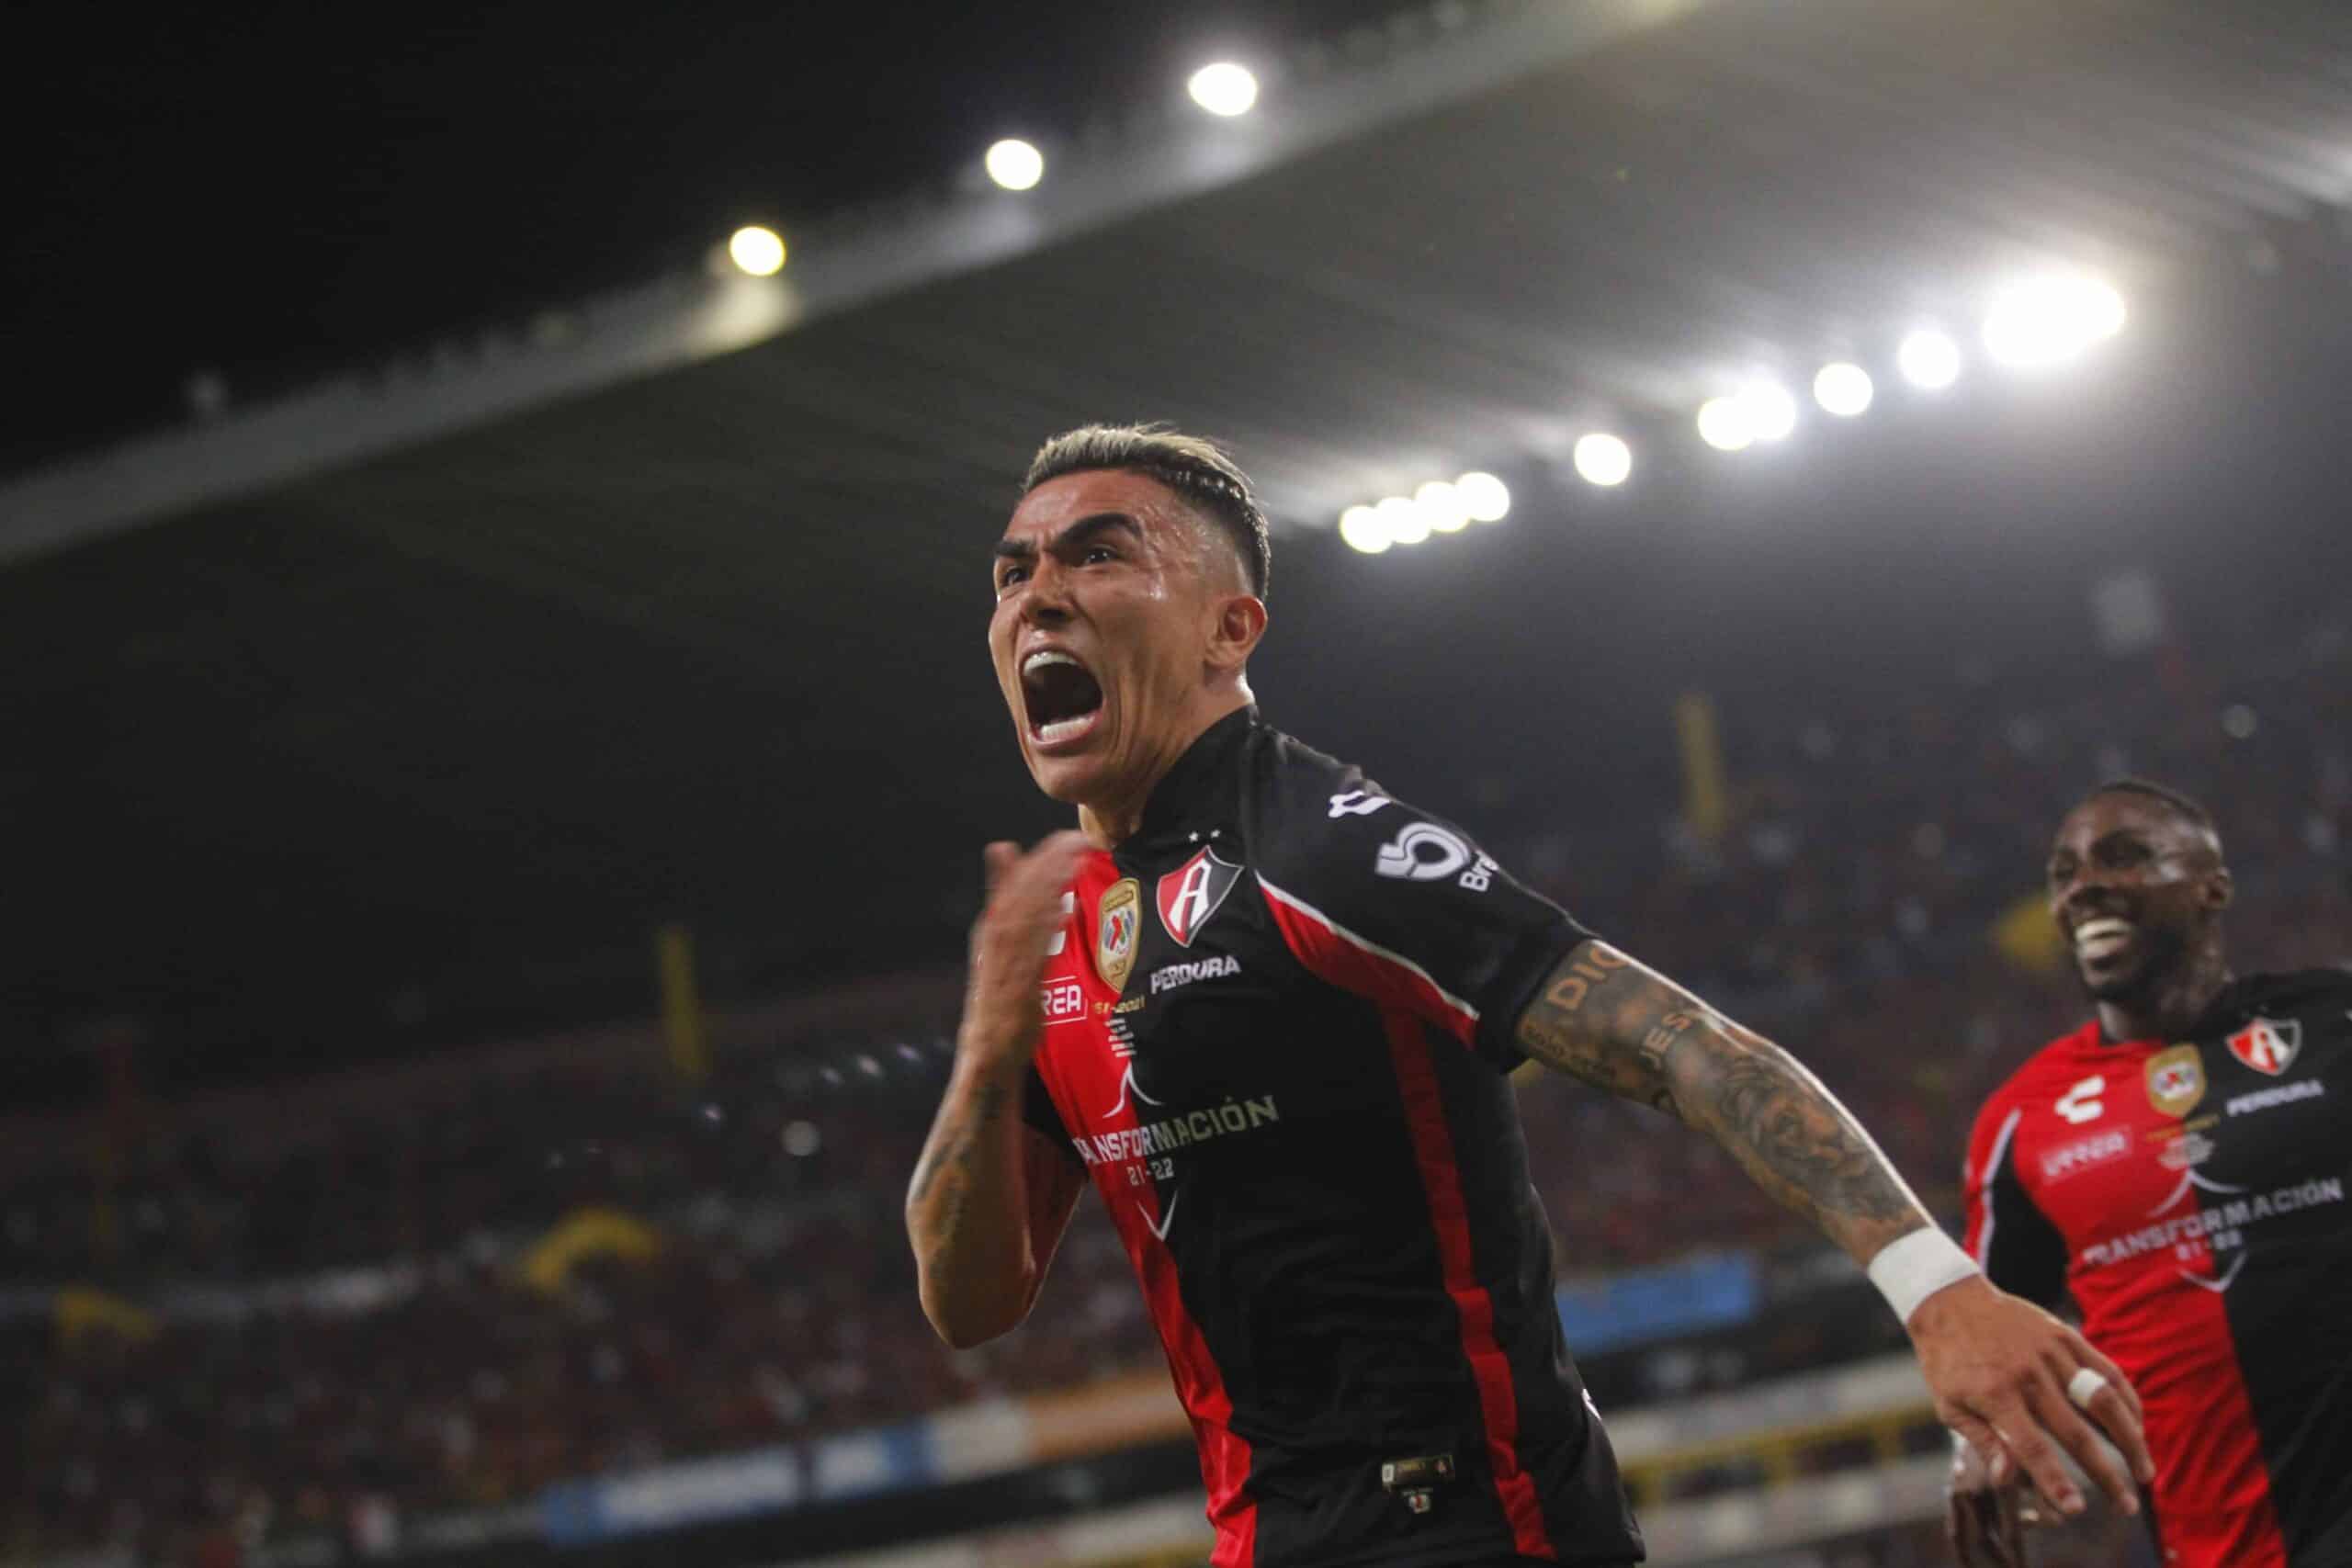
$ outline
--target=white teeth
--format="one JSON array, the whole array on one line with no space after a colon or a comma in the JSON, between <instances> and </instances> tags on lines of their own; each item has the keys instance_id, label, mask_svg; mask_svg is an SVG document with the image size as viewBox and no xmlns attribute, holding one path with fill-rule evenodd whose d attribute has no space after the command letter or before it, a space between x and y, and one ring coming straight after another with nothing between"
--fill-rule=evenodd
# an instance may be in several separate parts
<instances>
[{"instance_id":1,"label":"white teeth","mask_svg":"<svg viewBox=\"0 0 2352 1568\"><path fill-rule=\"evenodd\" d=\"M1023 662L1022 672L1025 676L1041 668L1054 664L1065 664L1076 666L1079 662L1068 654L1055 649L1041 649L1032 654Z\"/></svg>"},{"instance_id":2,"label":"white teeth","mask_svg":"<svg viewBox=\"0 0 2352 1568\"><path fill-rule=\"evenodd\" d=\"M2129 921L2114 918L2100 918L2082 923L2075 929L2074 942L2077 954L2086 959L2098 960L2116 953L2129 944L2134 929Z\"/></svg>"},{"instance_id":3,"label":"white teeth","mask_svg":"<svg viewBox=\"0 0 2352 1568\"><path fill-rule=\"evenodd\" d=\"M1087 714L1039 726L1035 733L1039 740L1049 743L1082 733L1092 726L1097 714Z\"/></svg>"}]
</instances>

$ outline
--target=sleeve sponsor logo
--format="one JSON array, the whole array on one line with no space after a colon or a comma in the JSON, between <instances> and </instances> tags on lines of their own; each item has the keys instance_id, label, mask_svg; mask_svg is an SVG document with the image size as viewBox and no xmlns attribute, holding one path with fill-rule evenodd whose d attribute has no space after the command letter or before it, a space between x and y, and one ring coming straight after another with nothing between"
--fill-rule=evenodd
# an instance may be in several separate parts
<instances>
[{"instance_id":1,"label":"sleeve sponsor logo","mask_svg":"<svg viewBox=\"0 0 2352 1568\"><path fill-rule=\"evenodd\" d=\"M1460 885L1473 891L1486 891L1498 866L1492 859L1473 850L1460 836L1433 823L1420 822L1407 826L1377 851L1374 870L1382 877L1421 882L1442 880L1461 873Z\"/></svg>"},{"instance_id":2,"label":"sleeve sponsor logo","mask_svg":"<svg viewBox=\"0 0 2352 1568\"><path fill-rule=\"evenodd\" d=\"M2094 1075L2077 1082L2054 1102L2054 1111L2071 1124L2086 1124L2102 1115L2105 1108L2101 1097L2107 1085L2103 1075Z\"/></svg>"},{"instance_id":3,"label":"sleeve sponsor logo","mask_svg":"<svg viewBox=\"0 0 2352 1568\"><path fill-rule=\"evenodd\" d=\"M1204 848L1178 869L1158 879L1155 901L1162 926L1180 946L1189 947L1201 928L1211 919L1238 879L1242 867L1223 861L1212 849Z\"/></svg>"},{"instance_id":4,"label":"sleeve sponsor logo","mask_svg":"<svg viewBox=\"0 0 2352 1568\"><path fill-rule=\"evenodd\" d=\"M2195 1044L2180 1044L2151 1056L2143 1068L2147 1093L2152 1106L2161 1113L2177 1118L2185 1116L2201 1101L2207 1087L2200 1054Z\"/></svg>"},{"instance_id":5,"label":"sleeve sponsor logo","mask_svg":"<svg viewBox=\"0 0 2352 1568\"><path fill-rule=\"evenodd\" d=\"M2226 1044L2233 1055L2245 1066L2275 1077L2284 1073L2299 1053L2301 1042L2301 1025L2298 1020L2277 1021L2257 1017L2244 1029L2227 1037Z\"/></svg>"}]
</instances>

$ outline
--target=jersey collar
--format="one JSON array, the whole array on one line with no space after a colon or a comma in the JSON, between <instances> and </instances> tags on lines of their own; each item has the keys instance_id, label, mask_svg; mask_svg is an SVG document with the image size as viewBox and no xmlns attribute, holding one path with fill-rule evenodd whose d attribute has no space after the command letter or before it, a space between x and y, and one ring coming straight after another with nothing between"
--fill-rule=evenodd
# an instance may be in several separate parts
<instances>
[{"instance_id":1,"label":"jersey collar","mask_svg":"<svg viewBox=\"0 0 2352 1568\"><path fill-rule=\"evenodd\" d=\"M1136 836L1139 842L1223 826L1233 818L1238 790L1238 760L1260 720L1255 705L1248 705L1218 720L1198 737L1159 781L1147 803Z\"/></svg>"}]
</instances>

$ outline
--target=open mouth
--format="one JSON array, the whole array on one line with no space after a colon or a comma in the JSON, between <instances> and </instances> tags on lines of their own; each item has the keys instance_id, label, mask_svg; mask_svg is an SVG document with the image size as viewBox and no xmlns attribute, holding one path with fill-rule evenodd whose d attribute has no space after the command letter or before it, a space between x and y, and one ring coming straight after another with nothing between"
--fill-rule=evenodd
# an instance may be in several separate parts
<instances>
[{"instance_id":1,"label":"open mouth","mask_svg":"<svg viewBox=\"0 0 2352 1568\"><path fill-rule=\"evenodd\" d=\"M1034 651L1022 662L1021 678L1028 736L1035 746L1048 749L1071 744L1090 733L1100 720L1103 700L1102 691L1093 673L1071 655L1059 649L1046 649Z\"/></svg>"},{"instance_id":2,"label":"open mouth","mask_svg":"<svg viewBox=\"0 0 2352 1568\"><path fill-rule=\"evenodd\" d=\"M2115 917L2102 917L2080 922L2073 931L2073 942L2077 959L2086 963L2098 963L2112 957L2131 945L2136 929L2128 921Z\"/></svg>"}]
</instances>

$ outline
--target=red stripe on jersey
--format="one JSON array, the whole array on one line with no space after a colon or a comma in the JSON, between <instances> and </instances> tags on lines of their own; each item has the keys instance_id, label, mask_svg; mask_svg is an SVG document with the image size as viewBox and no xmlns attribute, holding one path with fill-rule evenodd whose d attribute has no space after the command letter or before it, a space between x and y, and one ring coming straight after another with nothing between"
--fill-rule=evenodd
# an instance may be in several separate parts
<instances>
[{"instance_id":1,"label":"red stripe on jersey","mask_svg":"<svg viewBox=\"0 0 2352 1568\"><path fill-rule=\"evenodd\" d=\"M1382 1010L1396 1074L1440 1252L1446 1289L1457 1307L1461 1343L1479 1396L1488 1460L1499 1502L1513 1531L1514 1549L1521 1557L1557 1561L1557 1552L1546 1530L1532 1478L1521 1467L1517 1451L1517 1401L1510 1366L1495 1337L1492 1297L1476 1278L1467 1213L1451 1135L1428 1043L1416 1019L1398 1009Z\"/></svg>"},{"instance_id":2,"label":"red stripe on jersey","mask_svg":"<svg viewBox=\"0 0 2352 1568\"><path fill-rule=\"evenodd\" d=\"M1132 1183L1120 1179L1116 1168L1098 1165L1092 1171L1136 1273L1167 1357L1177 1393L1193 1428L1207 1502L1206 1514L1216 1534L1211 1568L1254 1568L1257 1505L1245 1487L1251 1467L1251 1445L1232 1430L1233 1404L1216 1359L1183 1302L1178 1264L1165 1239L1183 1197L1181 1186L1165 1202L1154 1179ZM1102 1117L1096 1126L1109 1131L1132 1131L1139 1122L1129 1082L1120 1086L1116 1114ZM1063 1105L1066 1119L1078 1108ZM1107 1070L1118 1070L1115 1057Z\"/></svg>"},{"instance_id":3,"label":"red stripe on jersey","mask_svg":"<svg viewBox=\"0 0 2352 1568\"><path fill-rule=\"evenodd\" d=\"M1340 926L1317 908L1265 881L1261 874L1258 883L1287 945L1309 971L1334 986L1374 1000L1385 1010L1401 1010L1442 1028L1466 1044L1475 1045L1479 1015L1473 1005L1447 992L1420 965Z\"/></svg>"},{"instance_id":4,"label":"red stripe on jersey","mask_svg":"<svg viewBox=\"0 0 2352 1568\"><path fill-rule=\"evenodd\" d=\"M2157 1460L2157 1526L2164 1535L2164 1561L2180 1568L2286 1568L2286 1538L2279 1534L2279 1512L2269 1495L2269 1471L2244 1379L2237 1376L2237 1354L2231 1352L2229 1375L2165 1380L2163 1358L2142 1369L2117 1356L2147 1408L2147 1446ZM2218 1291L2185 1291L2168 1308L2167 1334L2208 1345L2231 1345L2230 1320ZM2213 1506L2216 1512L2190 1512L2183 1506L2164 1506L2164 1497L2184 1494Z\"/></svg>"},{"instance_id":5,"label":"red stripe on jersey","mask_svg":"<svg viewBox=\"0 0 2352 1568\"><path fill-rule=\"evenodd\" d=\"M2222 1292L2201 1289L2168 1292L2157 1344L2119 1342L2113 1336L2091 1336L2127 1373L2143 1400L2147 1443L2157 1463L2155 1519L2168 1568L2288 1568L2289 1562L2253 1408L2243 1379ZM2104 1303L2092 1280L2078 1278L2076 1283L2090 1299L2080 1303L2094 1325ZM2196 1241L2200 1256L2189 1265L2201 1276L2211 1277L2212 1253ZM2189 1347L2202 1348L2211 1354L2182 1354Z\"/></svg>"},{"instance_id":6,"label":"red stripe on jersey","mask_svg":"<svg viewBox=\"0 0 2352 1568\"><path fill-rule=\"evenodd\" d=\"M1120 1224L1162 1339L1179 1396L1193 1427L1207 1501L1206 1514L1216 1534L1211 1568L1251 1568L1255 1562L1256 1502L1245 1489L1251 1464L1251 1445L1232 1430L1233 1405L1214 1357L1182 1302L1176 1263L1156 1228L1165 1224L1155 1189L1148 1183L1129 1190L1148 1223L1144 1227Z\"/></svg>"}]
</instances>

